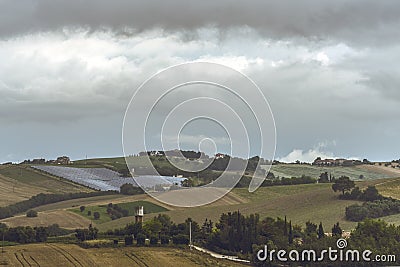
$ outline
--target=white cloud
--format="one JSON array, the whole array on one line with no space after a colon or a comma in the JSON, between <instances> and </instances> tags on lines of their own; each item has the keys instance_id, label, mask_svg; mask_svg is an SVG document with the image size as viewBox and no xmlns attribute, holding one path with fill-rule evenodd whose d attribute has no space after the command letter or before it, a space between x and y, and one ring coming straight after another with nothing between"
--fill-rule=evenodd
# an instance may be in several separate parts
<instances>
[{"instance_id":1,"label":"white cloud","mask_svg":"<svg viewBox=\"0 0 400 267\"><path fill-rule=\"evenodd\" d=\"M329 147L333 147L337 145L335 140L331 141L327 141L319 142L317 145L310 149L306 151L299 149L295 149L287 155L278 159L279 161L289 163L295 162L298 160L301 162L306 162L310 163L314 161L317 157L326 158L336 159L338 157L335 157L333 153L327 150Z\"/></svg>"},{"instance_id":2,"label":"white cloud","mask_svg":"<svg viewBox=\"0 0 400 267\"><path fill-rule=\"evenodd\" d=\"M310 149L306 151L304 151L299 149L295 149L286 156L278 159L279 161L283 162L290 163L294 162L298 160L301 162L306 162L310 163L314 161L317 157L326 158L337 158L335 157L334 157L333 153L324 151L325 152L318 150L320 149Z\"/></svg>"}]
</instances>

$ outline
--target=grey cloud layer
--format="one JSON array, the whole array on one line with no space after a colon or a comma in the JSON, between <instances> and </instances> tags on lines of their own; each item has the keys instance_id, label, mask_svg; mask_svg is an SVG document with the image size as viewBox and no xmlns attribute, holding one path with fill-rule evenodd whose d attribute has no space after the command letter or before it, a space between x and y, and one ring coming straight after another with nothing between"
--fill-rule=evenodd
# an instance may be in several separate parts
<instances>
[{"instance_id":1,"label":"grey cloud layer","mask_svg":"<svg viewBox=\"0 0 400 267\"><path fill-rule=\"evenodd\" d=\"M287 1L232 1L228 0L212 1L190 1L180 0L160 1L122 0L112 1L104 0L74 1L52 0L24 0L18 1L0 0L0 34L4 36L40 30L52 30L66 26L88 26L94 30L104 26L120 29L126 26L140 31L155 27L174 30L190 29L213 25L221 29L246 25L256 29L270 37L277 38L309 37L318 38L336 38L366 45L381 44L399 40L398 30L400 25L400 3L396 0L377 1L371 0L359 0L347 1L343 0L329 1L325 0Z\"/></svg>"},{"instance_id":2,"label":"grey cloud layer","mask_svg":"<svg viewBox=\"0 0 400 267\"><path fill-rule=\"evenodd\" d=\"M400 98L400 50L398 30L400 26L400 1L279 1L194 1L189 4L185 1L120 1L0 0L0 105L1 141L0 162L9 160L18 161L27 157L56 156L63 152L73 157L121 155L120 132L124 110L135 88L152 74L167 66L193 60L208 60L224 64L243 71L258 83L269 100L276 118L278 134L278 157L294 158L302 156L301 149L312 159L315 155L369 157L377 160L398 158L400 124L398 119ZM326 141L333 145L321 148L316 144Z\"/></svg>"}]
</instances>

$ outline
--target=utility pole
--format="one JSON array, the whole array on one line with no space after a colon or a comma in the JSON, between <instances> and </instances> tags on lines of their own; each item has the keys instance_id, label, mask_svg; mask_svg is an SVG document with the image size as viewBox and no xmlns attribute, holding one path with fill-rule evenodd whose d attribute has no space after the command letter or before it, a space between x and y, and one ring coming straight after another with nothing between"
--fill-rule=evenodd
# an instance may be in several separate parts
<instances>
[{"instance_id":1,"label":"utility pole","mask_svg":"<svg viewBox=\"0 0 400 267\"><path fill-rule=\"evenodd\" d=\"M2 233L2 255L4 252L4 232L5 232L3 228Z\"/></svg>"},{"instance_id":2,"label":"utility pole","mask_svg":"<svg viewBox=\"0 0 400 267\"><path fill-rule=\"evenodd\" d=\"M191 251L192 249L192 223L190 220L189 225L189 245Z\"/></svg>"},{"instance_id":3,"label":"utility pole","mask_svg":"<svg viewBox=\"0 0 400 267\"><path fill-rule=\"evenodd\" d=\"M4 237L5 229L2 229L2 248L1 255L2 253L1 260L0 264L6 264L6 262L4 258L4 252L5 254L4 247Z\"/></svg>"}]
</instances>

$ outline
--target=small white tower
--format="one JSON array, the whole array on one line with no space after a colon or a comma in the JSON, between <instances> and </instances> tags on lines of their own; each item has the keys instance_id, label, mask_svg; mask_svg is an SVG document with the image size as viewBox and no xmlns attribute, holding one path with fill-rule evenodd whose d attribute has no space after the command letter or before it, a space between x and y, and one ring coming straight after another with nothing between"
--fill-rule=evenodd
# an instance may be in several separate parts
<instances>
[{"instance_id":1,"label":"small white tower","mask_svg":"<svg viewBox=\"0 0 400 267\"><path fill-rule=\"evenodd\" d=\"M135 209L135 222L138 223L142 223L143 221L144 211L144 207L142 206L137 206Z\"/></svg>"}]
</instances>

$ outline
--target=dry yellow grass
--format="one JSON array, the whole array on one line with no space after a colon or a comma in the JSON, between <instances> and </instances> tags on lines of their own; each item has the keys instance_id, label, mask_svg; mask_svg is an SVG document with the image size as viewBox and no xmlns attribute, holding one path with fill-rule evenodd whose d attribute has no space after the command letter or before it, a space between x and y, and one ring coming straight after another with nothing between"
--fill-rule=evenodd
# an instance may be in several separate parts
<instances>
[{"instance_id":1,"label":"dry yellow grass","mask_svg":"<svg viewBox=\"0 0 400 267\"><path fill-rule=\"evenodd\" d=\"M387 197L391 197L393 198L400 199L400 178L396 178L398 179L391 179L387 181L377 184L376 186L379 192L383 195Z\"/></svg>"},{"instance_id":2,"label":"dry yellow grass","mask_svg":"<svg viewBox=\"0 0 400 267\"><path fill-rule=\"evenodd\" d=\"M105 266L109 267L116 266L120 267L125 266L138 266L142 267L151 266L175 267L198 266L244 266L239 263L218 259L212 258L206 254L195 251L184 249L161 247L146 247L114 248L84 249L76 245L58 244L30 244L28 245L22 245L11 247L7 247L3 256L2 263L12 266L82 266Z\"/></svg>"},{"instance_id":3,"label":"dry yellow grass","mask_svg":"<svg viewBox=\"0 0 400 267\"><path fill-rule=\"evenodd\" d=\"M5 206L21 201L25 200L36 194L48 192L48 191L38 186L29 185L4 176L0 174L0 206Z\"/></svg>"},{"instance_id":4,"label":"dry yellow grass","mask_svg":"<svg viewBox=\"0 0 400 267\"><path fill-rule=\"evenodd\" d=\"M10 227L23 226L33 226L31 227L40 226L48 226L54 224L58 224L60 227L69 229L84 228L88 227L91 221L79 215L69 211L63 210L55 210L53 211L39 212L37 217L29 218L24 215L17 216L1 220L0 222L5 223Z\"/></svg>"},{"instance_id":5,"label":"dry yellow grass","mask_svg":"<svg viewBox=\"0 0 400 267\"><path fill-rule=\"evenodd\" d=\"M390 167L375 165L359 165L361 166L357 166L357 168L366 170L371 171L380 172L385 175L391 176L393 177L400 176L400 169L398 169Z\"/></svg>"}]
</instances>

